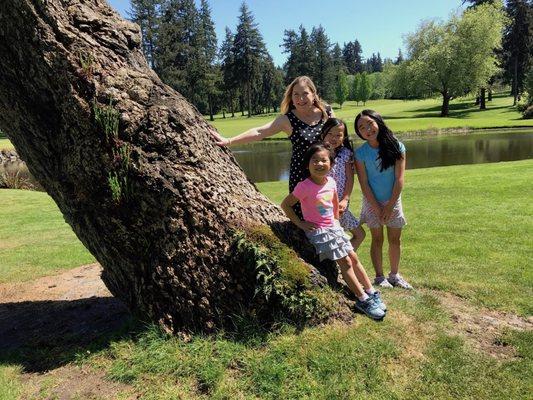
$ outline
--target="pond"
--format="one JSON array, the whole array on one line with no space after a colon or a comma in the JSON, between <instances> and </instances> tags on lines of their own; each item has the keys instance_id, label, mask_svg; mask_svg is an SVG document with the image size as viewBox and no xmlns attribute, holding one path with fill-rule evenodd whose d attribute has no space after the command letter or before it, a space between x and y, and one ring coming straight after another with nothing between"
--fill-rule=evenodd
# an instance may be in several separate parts
<instances>
[{"instance_id":1,"label":"pond","mask_svg":"<svg viewBox=\"0 0 533 400\"><path fill-rule=\"evenodd\" d=\"M451 165L485 163L526 159L533 158L533 128L522 130L503 130L462 134L427 136L403 139L407 149L407 169L422 168ZM235 157L249 178L254 182L288 180L288 170L291 148L289 140L268 141L232 147ZM0 165L0 176L6 172L13 176L17 173L17 178L24 180L28 179L31 184L38 186L29 173L23 161ZM358 137L355 142L355 148L363 143Z\"/></svg>"},{"instance_id":2,"label":"pond","mask_svg":"<svg viewBox=\"0 0 533 400\"><path fill-rule=\"evenodd\" d=\"M533 158L533 128L523 130L495 130L462 134L426 136L401 139L407 147L407 169L411 169L453 165L485 163L526 159ZM289 175L288 171L291 147L289 140L283 141L267 141L232 147L235 157L252 182L288 180ZM354 142L356 149L363 143L358 137Z\"/></svg>"}]
</instances>

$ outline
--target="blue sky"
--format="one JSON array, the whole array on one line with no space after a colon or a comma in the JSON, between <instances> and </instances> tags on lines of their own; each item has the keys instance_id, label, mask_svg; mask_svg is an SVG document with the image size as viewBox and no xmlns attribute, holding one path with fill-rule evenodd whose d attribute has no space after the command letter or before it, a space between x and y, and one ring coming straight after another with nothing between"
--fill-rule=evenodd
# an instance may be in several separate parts
<instances>
[{"instance_id":1,"label":"blue sky","mask_svg":"<svg viewBox=\"0 0 533 400\"><path fill-rule=\"evenodd\" d=\"M247 0L246 2L253 14L269 51L277 65L282 65L286 59L279 46L283 40L284 29L297 29L302 23L310 33L313 26L323 25L332 43L338 42L342 46L344 42L359 40L363 50L363 57L369 57L374 52L380 52L382 57L395 58L400 47L404 51L404 35L415 31L421 21L429 18L447 19L451 12L463 9L462 0L375 0L371 2L367 0ZM211 7L212 15L219 43L224 38L225 26L228 26L234 33L242 0L208 0ZM130 0L107 0L111 5L124 16L128 17L127 12L130 8Z\"/></svg>"}]
</instances>

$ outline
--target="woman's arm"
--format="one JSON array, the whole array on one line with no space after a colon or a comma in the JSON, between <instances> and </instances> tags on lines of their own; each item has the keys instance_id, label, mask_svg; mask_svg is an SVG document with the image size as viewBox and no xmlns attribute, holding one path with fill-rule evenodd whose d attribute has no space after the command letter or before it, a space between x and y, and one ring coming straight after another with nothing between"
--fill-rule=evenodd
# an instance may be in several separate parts
<instances>
[{"instance_id":1,"label":"woman's arm","mask_svg":"<svg viewBox=\"0 0 533 400\"><path fill-rule=\"evenodd\" d=\"M292 129L289 121L287 115L280 115L274 120L260 127L252 128L232 138L226 138L222 136L217 132L213 130L212 134L216 141L216 144L220 146L226 146L249 143L254 141L258 141L264 138L272 136L282 131L286 133L290 136Z\"/></svg>"},{"instance_id":2,"label":"woman's arm","mask_svg":"<svg viewBox=\"0 0 533 400\"><path fill-rule=\"evenodd\" d=\"M346 178L345 187L344 191L343 196L339 201L339 211L341 215L346 209L353 189L354 179L354 165L352 161L348 161L350 162L345 163L345 174Z\"/></svg>"},{"instance_id":3,"label":"woman's arm","mask_svg":"<svg viewBox=\"0 0 533 400\"><path fill-rule=\"evenodd\" d=\"M363 194L367 200L370 204L374 212L379 219L382 212L381 207L377 201L368 183L368 180L364 164L363 162L356 160L355 165L359 183Z\"/></svg>"},{"instance_id":4,"label":"woman's arm","mask_svg":"<svg viewBox=\"0 0 533 400\"><path fill-rule=\"evenodd\" d=\"M297 215L292 207L300 200L291 193L285 197L281 204L281 208L282 208L286 215L296 226L305 231L308 232L316 229L316 225L310 222L306 221L302 221Z\"/></svg>"},{"instance_id":5,"label":"woman's arm","mask_svg":"<svg viewBox=\"0 0 533 400\"><path fill-rule=\"evenodd\" d=\"M406 161L406 155L407 154L403 153L403 158L396 161L395 166L395 182L393 188L391 197L383 209L382 218L384 222L388 221L392 213L393 208L400 195L403 188L404 182L404 177Z\"/></svg>"}]
</instances>

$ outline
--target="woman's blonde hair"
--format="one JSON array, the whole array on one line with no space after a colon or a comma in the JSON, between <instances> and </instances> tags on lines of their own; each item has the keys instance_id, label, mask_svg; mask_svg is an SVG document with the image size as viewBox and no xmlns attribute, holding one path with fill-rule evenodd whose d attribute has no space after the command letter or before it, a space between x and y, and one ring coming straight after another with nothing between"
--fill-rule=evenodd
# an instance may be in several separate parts
<instances>
[{"instance_id":1,"label":"woman's blonde hair","mask_svg":"<svg viewBox=\"0 0 533 400\"><path fill-rule=\"evenodd\" d=\"M314 96L313 104L322 111L323 116L322 119L324 120L328 118L328 117L324 103L321 100L317 92L316 87L311 79L307 76L299 76L294 79L287 87L284 94L280 107L281 114L285 114L291 110L295 108L292 99L292 95L293 89L296 84L305 84L310 90Z\"/></svg>"}]
</instances>

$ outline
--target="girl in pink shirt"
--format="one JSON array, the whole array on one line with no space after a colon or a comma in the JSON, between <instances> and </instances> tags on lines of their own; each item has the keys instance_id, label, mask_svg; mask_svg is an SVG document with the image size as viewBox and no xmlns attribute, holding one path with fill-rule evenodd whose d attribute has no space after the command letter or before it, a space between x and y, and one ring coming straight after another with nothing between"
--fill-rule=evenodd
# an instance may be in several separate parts
<instances>
[{"instance_id":1,"label":"girl in pink shirt","mask_svg":"<svg viewBox=\"0 0 533 400\"><path fill-rule=\"evenodd\" d=\"M307 237L314 246L321 260L330 259L337 262L341 270L342 275L349 287L356 296L356 307L370 317L377 320L381 319L385 316L386 306L382 301L378 292L373 289L372 285L349 240L339 222L339 203L335 180L328 175L334 162L334 154L330 147L320 143L311 145L306 153L303 160L308 170L308 178L298 183L293 191L283 200L281 207L292 222L304 231ZM300 201L304 221L300 219L294 211L293 206Z\"/></svg>"}]
</instances>

